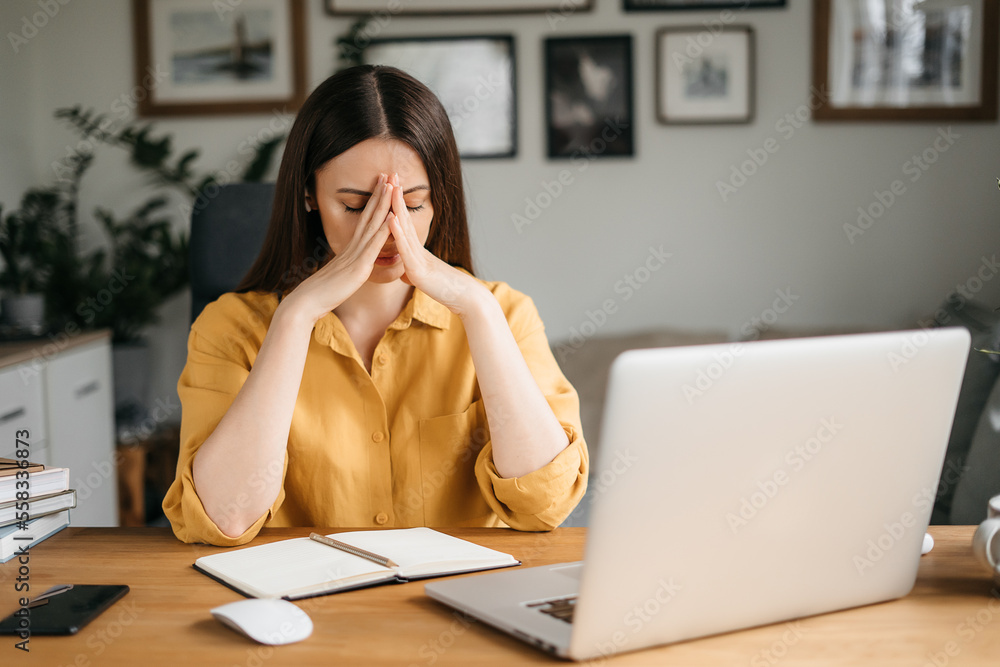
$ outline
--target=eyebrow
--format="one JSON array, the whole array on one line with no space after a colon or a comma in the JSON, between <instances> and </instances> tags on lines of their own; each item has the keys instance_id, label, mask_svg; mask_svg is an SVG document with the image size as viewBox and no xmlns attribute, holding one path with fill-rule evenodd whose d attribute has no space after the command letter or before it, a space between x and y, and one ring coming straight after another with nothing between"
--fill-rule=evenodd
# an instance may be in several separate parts
<instances>
[{"instance_id":1,"label":"eyebrow","mask_svg":"<svg viewBox=\"0 0 1000 667\"><path fill-rule=\"evenodd\" d=\"M353 194L370 197L373 194L370 192L352 188L338 188L335 193L340 193ZM406 195L418 190L430 190L429 185L417 185L403 191L403 194Z\"/></svg>"}]
</instances>

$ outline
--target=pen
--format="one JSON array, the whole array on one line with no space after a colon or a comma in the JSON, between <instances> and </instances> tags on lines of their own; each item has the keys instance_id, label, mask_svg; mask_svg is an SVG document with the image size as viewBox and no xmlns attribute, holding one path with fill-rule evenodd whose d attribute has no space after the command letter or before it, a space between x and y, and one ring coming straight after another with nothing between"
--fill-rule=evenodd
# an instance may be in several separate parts
<instances>
[{"instance_id":1,"label":"pen","mask_svg":"<svg viewBox=\"0 0 1000 667\"><path fill-rule=\"evenodd\" d=\"M326 545L352 554L389 568L395 568L400 567L394 562L388 558L319 534L312 531L309 538Z\"/></svg>"}]
</instances>

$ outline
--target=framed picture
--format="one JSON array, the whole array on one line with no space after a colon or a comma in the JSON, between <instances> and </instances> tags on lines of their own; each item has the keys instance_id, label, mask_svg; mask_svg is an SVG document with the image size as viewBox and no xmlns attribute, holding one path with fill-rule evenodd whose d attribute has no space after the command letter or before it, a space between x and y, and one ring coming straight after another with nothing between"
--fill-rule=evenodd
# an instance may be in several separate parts
<instances>
[{"instance_id":1,"label":"framed picture","mask_svg":"<svg viewBox=\"0 0 1000 667\"><path fill-rule=\"evenodd\" d=\"M590 11L595 0L324 0L327 12L334 15L393 14L443 15L452 14L488 14L546 12L553 11L565 15L579 11Z\"/></svg>"},{"instance_id":2,"label":"framed picture","mask_svg":"<svg viewBox=\"0 0 1000 667\"><path fill-rule=\"evenodd\" d=\"M817 120L900 120L931 121L942 120L993 121L997 119L998 6L995 0L937 0L919 3L902 0L889 0L873 3L862 0L814 0L814 22L813 87L819 103L813 114Z\"/></svg>"},{"instance_id":3,"label":"framed picture","mask_svg":"<svg viewBox=\"0 0 1000 667\"><path fill-rule=\"evenodd\" d=\"M157 116L283 112L296 110L306 98L304 9L302 0L243 0L238 3L207 3L201 0L133 0L136 98L139 116Z\"/></svg>"},{"instance_id":4,"label":"framed picture","mask_svg":"<svg viewBox=\"0 0 1000 667\"><path fill-rule=\"evenodd\" d=\"M737 9L774 8L786 6L786 0L639 0L623 0L624 11L675 10Z\"/></svg>"},{"instance_id":5,"label":"framed picture","mask_svg":"<svg viewBox=\"0 0 1000 667\"><path fill-rule=\"evenodd\" d=\"M749 123L754 116L754 30L748 26L730 26L716 33L706 46L699 38L706 32L703 26L662 28L657 32L656 75L657 119L663 124L722 123Z\"/></svg>"},{"instance_id":6,"label":"framed picture","mask_svg":"<svg viewBox=\"0 0 1000 667\"><path fill-rule=\"evenodd\" d=\"M545 90L548 157L554 158L634 156L632 70L632 39L630 35L551 38L545 39Z\"/></svg>"},{"instance_id":7,"label":"framed picture","mask_svg":"<svg viewBox=\"0 0 1000 667\"><path fill-rule=\"evenodd\" d=\"M363 50L362 58L364 63L396 66L426 84L438 97L449 115L461 158L515 157L517 146L515 63L514 39L510 34L460 37L423 37L375 39Z\"/></svg>"}]
</instances>

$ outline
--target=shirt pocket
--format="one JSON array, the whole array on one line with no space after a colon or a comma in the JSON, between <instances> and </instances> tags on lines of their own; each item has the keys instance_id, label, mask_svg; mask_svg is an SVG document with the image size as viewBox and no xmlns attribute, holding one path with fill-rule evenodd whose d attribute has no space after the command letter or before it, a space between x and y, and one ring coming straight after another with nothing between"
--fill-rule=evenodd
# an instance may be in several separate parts
<instances>
[{"instance_id":1,"label":"shirt pocket","mask_svg":"<svg viewBox=\"0 0 1000 667\"><path fill-rule=\"evenodd\" d=\"M427 525L451 526L466 525L486 525L493 512L482 497L474 472L475 463L480 451L489 440L489 432L483 404L480 399L461 413L419 420L419 432L421 487L424 509L424 520Z\"/></svg>"}]
</instances>

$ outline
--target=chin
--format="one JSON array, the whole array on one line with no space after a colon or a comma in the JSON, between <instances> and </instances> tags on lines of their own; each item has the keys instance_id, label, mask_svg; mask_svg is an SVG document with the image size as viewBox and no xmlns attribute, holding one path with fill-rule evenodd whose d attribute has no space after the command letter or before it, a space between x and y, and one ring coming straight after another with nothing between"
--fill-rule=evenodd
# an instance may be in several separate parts
<instances>
[{"instance_id":1,"label":"chin","mask_svg":"<svg viewBox=\"0 0 1000 667\"><path fill-rule=\"evenodd\" d=\"M394 282L400 279L404 273L401 260L397 266L384 267L375 267L369 278L369 282L381 284L386 284Z\"/></svg>"}]
</instances>

